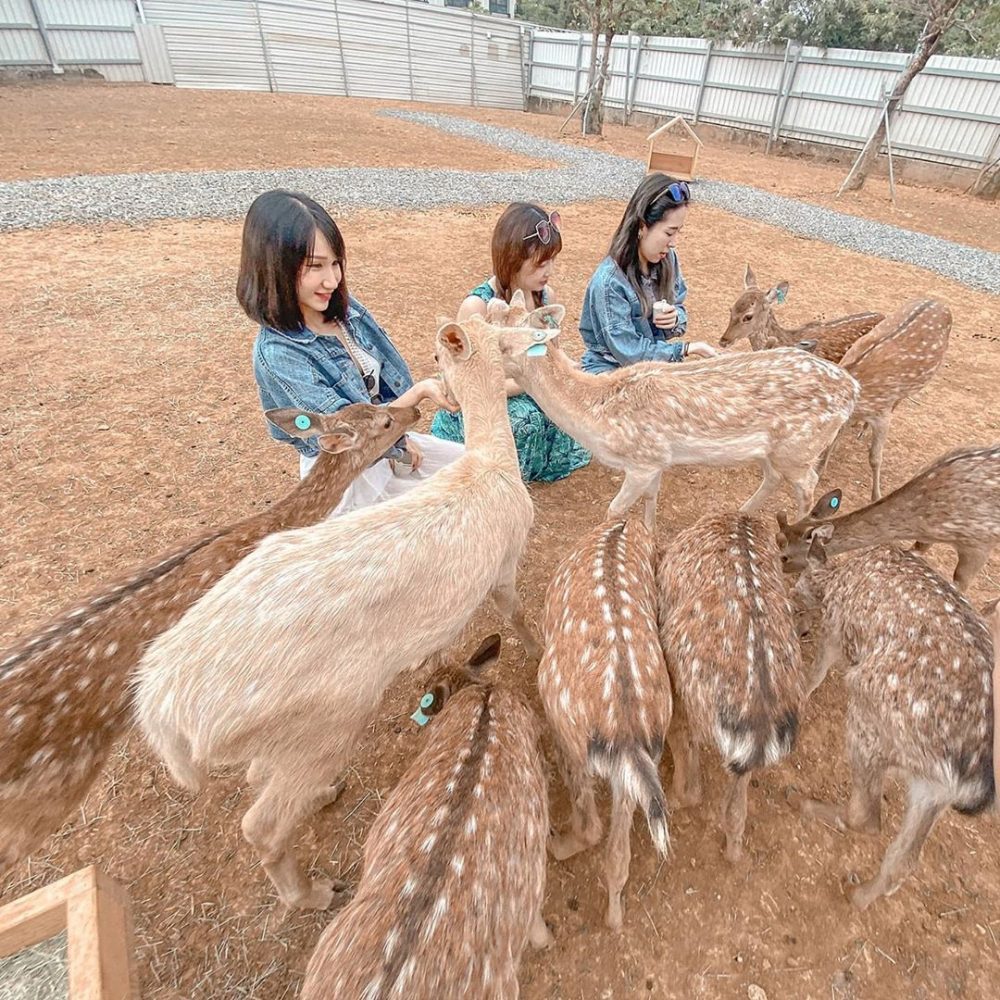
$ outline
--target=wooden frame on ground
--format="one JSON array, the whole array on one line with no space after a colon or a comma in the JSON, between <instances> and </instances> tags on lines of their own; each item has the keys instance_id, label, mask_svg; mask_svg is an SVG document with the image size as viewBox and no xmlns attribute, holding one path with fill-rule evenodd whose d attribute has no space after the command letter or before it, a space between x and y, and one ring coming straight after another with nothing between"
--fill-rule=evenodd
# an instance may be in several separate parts
<instances>
[{"instance_id":1,"label":"wooden frame on ground","mask_svg":"<svg viewBox=\"0 0 1000 1000\"><path fill-rule=\"evenodd\" d=\"M649 147L647 162L647 172L660 171L679 179L690 181L694 179L700 147L704 144L682 116L676 116L647 136ZM667 133L672 133L679 122L688 135L681 137L671 136L672 141L666 137ZM681 145L679 149L678 138Z\"/></svg>"},{"instance_id":2,"label":"wooden frame on ground","mask_svg":"<svg viewBox=\"0 0 1000 1000\"><path fill-rule=\"evenodd\" d=\"M0 957L7 957L65 931L67 935L69 1000L137 1000L138 994L133 958L132 922L128 895L121 886L94 866L89 866L0 908Z\"/></svg>"}]
</instances>

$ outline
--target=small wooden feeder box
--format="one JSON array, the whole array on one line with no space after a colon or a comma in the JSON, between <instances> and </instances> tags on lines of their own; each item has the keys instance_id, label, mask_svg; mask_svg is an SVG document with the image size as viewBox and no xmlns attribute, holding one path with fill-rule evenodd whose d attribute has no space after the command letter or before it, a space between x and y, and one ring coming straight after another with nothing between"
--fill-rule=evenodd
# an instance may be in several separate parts
<instances>
[{"instance_id":1,"label":"small wooden feeder box","mask_svg":"<svg viewBox=\"0 0 1000 1000\"><path fill-rule=\"evenodd\" d=\"M650 134L647 138L649 142L649 150L647 164L647 172L658 171L682 180L693 180L696 171L698 156L702 142L682 116L676 116Z\"/></svg>"}]
</instances>

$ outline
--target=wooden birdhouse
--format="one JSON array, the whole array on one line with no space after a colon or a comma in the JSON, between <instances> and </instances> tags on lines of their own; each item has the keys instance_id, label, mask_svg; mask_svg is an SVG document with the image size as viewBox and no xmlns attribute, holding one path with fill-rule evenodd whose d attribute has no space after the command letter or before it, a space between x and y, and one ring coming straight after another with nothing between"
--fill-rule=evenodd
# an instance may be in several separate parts
<instances>
[{"instance_id":1,"label":"wooden birdhouse","mask_svg":"<svg viewBox=\"0 0 1000 1000\"><path fill-rule=\"evenodd\" d=\"M648 136L649 146L647 165L647 172L659 171L682 180L692 180L695 174L699 151L703 143L682 116L676 116Z\"/></svg>"}]
</instances>

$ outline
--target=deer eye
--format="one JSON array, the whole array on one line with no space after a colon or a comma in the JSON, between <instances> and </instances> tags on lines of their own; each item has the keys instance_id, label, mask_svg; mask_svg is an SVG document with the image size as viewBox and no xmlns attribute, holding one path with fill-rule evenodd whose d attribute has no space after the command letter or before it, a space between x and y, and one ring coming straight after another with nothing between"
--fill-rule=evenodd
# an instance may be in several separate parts
<instances>
[{"instance_id":1,"label":"deer eye","mask_svg":"<svg viewBox=\"0 0 1000 1000\"><path fill-rule=\"evenodd\" d=\"M751 314L747 314L742 317L742 322L746 323L747 322L751 321L753 317L753 316L752 312Z\"/></svg>"},{"instance_id":2,"label":"deer eye","mask_svg":"<svg viewBox=\"0 0 1000 1000\"><path fill-rule=\"evenodd\" d=\"M386 416L383 423L383 427L388 430L392 425L392 420L390 416Z\"/></svg>"}]
</instances>

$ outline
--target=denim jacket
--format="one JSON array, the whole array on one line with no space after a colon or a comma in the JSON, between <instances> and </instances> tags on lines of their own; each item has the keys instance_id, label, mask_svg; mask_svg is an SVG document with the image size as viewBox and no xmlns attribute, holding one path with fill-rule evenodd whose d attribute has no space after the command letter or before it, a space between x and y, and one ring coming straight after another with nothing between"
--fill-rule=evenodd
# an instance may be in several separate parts
<instances>
[{"instance_id":1,"label":"denim jacket","mask_svg":"<svg viewBox=\"0 0 1000 1000\"><path fill-rule=\"evenodd\" d=\"M258 332L253 351L253 368L261 404L264 410L280 407L296 407L317 413L330 414L352 403L371 401L362 376L347 351L335 336L319 336L307 329L295 332L284 332L265 327ZM392 402L414 384L409 369L387 335L362 304L350 297L346 324L351 335L360 347L377 358L381 364L379 393L384 403ZM292 443L301 454L311 456L319 454L316 438L300 439L291 437L268 422L268 430L274 439Z\"/></svg>"},{"instance_id":2,"label":"denim jacket","mask_svg":"<svg viewBox=\"0 0 1000 1000\"><path fill-rule=\"evenodd\" d=\"M602 372L643 361L681 361L683 344L679 337L686 332L688 316L683 304L687 290L675 251L670 250L675 275L674 302L678 316L678 325L669 331L661 331L652 324L650 318L644 317L641 300L621 269L610 257L605 258L598 267L587 286L580 323L580 331L586 350L581 361L582 370L593 373Z\"/></svg>"}]
</instances>

